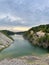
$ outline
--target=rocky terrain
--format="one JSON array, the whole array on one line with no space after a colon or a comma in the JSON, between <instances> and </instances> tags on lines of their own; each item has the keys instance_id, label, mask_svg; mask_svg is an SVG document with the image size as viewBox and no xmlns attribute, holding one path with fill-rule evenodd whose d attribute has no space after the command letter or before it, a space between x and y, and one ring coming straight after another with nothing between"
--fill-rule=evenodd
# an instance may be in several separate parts
<instances>
[{"instance_id":1,"label":"rocky terrain","mask_svg":"<svg viewBox=\"0 0 49 65\"><path fill-rule=\"evenodd\" d=\"M9 45L14 41L2 33L0 31L0 50L1 50L9 46Z\"/></svg>"},{"instance_id":2,"label":"rocky terrain","mask_svg":"<svg viewBox=\"0 0 49 65\"><path fill-rule=\"evenodd\" d=\"M26 56L18 58L14 58L12 59L13 58L9 59L11 58L5 59L0 61L0 65L49 65L49 54L47 54L47 55L39 57L40 56Z\"/></svg>"},{"instance_id":3,"label":"rocky terrain","mask_svg":"<svg viewBox=\"0 0 49 65\"><path fill-rule=\"evenodd\" d=\"M24 33L24 38L26 39L34 45L35 45L45 48L49 48L49 24L45 25L42 25L34 27L33 27Z\"/></svg>"}]
</instances>

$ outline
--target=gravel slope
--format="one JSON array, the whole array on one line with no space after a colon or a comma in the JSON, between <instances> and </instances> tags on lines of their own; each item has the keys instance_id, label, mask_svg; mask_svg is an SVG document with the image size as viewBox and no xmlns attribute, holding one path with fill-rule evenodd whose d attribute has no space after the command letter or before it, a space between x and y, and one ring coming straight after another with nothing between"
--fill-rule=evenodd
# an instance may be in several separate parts
<instances>
[{"instance_id":1,"label":"gravel slope","mask_svg":"<svg viewBox=\"0 0 49 65\"><path fill-rule=\"evenodd\" d=\"M12 40L2 33L0 31L0 50L4 49L4 48L9 46L12 42Z\"/></svg>"},{"instance_id":2,"label":"gravel slope","mask_svg":"<svg viewBox=\"0 0 49 65\"><path fill-rule=\"evenodd\" d=\"M34 56L27 56L19 58L7 59L3 59L5 60L0 61L0 65L49 65L49 55L44 56L40 57Z\"/></svg>"}]
</instances>

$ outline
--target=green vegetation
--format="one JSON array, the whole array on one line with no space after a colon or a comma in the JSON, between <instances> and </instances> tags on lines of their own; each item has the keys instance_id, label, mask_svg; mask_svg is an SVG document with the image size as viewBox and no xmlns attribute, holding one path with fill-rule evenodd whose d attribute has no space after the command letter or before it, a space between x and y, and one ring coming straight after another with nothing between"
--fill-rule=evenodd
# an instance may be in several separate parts
<instances>
[{"instance_id":1,"label":"green vegetation","mask_svg":"<svg viewBox=\"0 0 49 65\"><path fill-rule=\"evenodd\" d=\"M0 30L0 32L4 34L8 37L14 41L14 40L10 35L18 34L19 35L23 35L25 33L23 32L15 32L7 30Z\"/></svg>"},{"instance_id":2,"label":"green vegetation","mask_svg":"<svg viewBox=\"0 0 49 65\"><path fill-rule=\"evenodd\" d=\"M37 32L41 30L44 32L49 33L49 24L45 24L47 25L42 25L34 27L33 27L28 31L33 30L35 32Z\"/></svg>"},{"instance_id":3,"label":"green vegetation","mask_svg":"<svg viewBox=\"0 0 49 65\"><path fill-rule=\"evenodd\" d=\"M30 42L34 45L43 46L41 47L48 48L49 46L49 24L45 25L42 25L34 27L33 27L29 30L24 33L24 38L29 40L29 42Z\"/></svg>"},{"instance_id":4,"label":"green vegetation","mask_svg":"<svg viewBox=\"0 0 49 65\"><path fill-rule=\"evenodd\" d=\"M1 32L7 36L9 38L14 41L14 39L9 35L13 35L15 33L7 30L0 30L0 32Z\"/></svg>"},{"instance_id":5,"label":"green vegetation","mask_svg":"<svg viewBox=\"0 0 49 65\"><path fill-rule=\"evenodd\" d=\"M0 30L0 32L1 32L7 35L7 34L10 35L14 35L15 33L11 31L7 30Z\"/></svg>"}]
</instances>

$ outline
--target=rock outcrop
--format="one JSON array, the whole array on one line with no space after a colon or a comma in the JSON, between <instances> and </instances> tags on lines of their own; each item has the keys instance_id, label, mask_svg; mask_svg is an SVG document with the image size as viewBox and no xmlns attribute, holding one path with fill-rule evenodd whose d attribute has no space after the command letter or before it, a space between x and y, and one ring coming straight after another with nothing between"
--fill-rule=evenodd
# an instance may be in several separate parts
<instances>
[{"instance_id":1,"label":"rock outcrop","mask_svg":"<svg viewBox=\"0 0 49 65\"><path fill-rule=\"evenodd\" d=\"M33 45L37 45L44 48L48 48L49 46L49 25L39 25L41 26L33 27L24 33L24 38L29 40L29 43L30 41Z\"/></svg>"},{"instance_id":2,"label":"rock outcrop","mask_svg":"<svg viewBox=\"0 0 49 65\"><path fill-rule=\"evenodd\" d=\"M13 41L14 40L12 40L2 33L0 31L0 50L1 50L9 46Z\"/></svg>"}]
</instances>

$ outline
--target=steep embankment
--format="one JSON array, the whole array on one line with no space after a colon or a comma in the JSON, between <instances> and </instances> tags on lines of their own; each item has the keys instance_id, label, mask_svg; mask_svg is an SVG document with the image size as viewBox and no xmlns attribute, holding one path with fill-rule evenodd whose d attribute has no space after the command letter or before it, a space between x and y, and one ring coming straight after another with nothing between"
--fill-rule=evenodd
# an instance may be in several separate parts
<instances>
[{"instance_id":1,"label":"steep embankment","mask_svg":"<svg viewBox=\"0 0 49 65\"><path fill-rule=\"evenodd\" d=\"M48 48L49 46L49 24L47 25L42 25L34 27L33 27L24 33L24 38L29 40L29 42L30 42L34 45L42 46L44 48Z\"/></svg>"},{"instance_id":2,"label":"steep embankment","mask_svg":"<svg viewBox=\"0 0 49 65\"><path fill-rule=\"evenodd\" d=\"M9 35L14 35L16 33L8 30L0 30L0 32L7 36L9 38L14 41L14 39Z\"/></svg>"},{"instance_id":3,"label":"steep embankment","mask_svg":"<svg viewBox=\"0 0 49 65\"><path fill-rule=\"evenodd\" d=\"M0 50L1 50L9 46L13 41L13 40L9 38L9 37L4 34L0 32Z\"/></svg>"}]
</instances>

